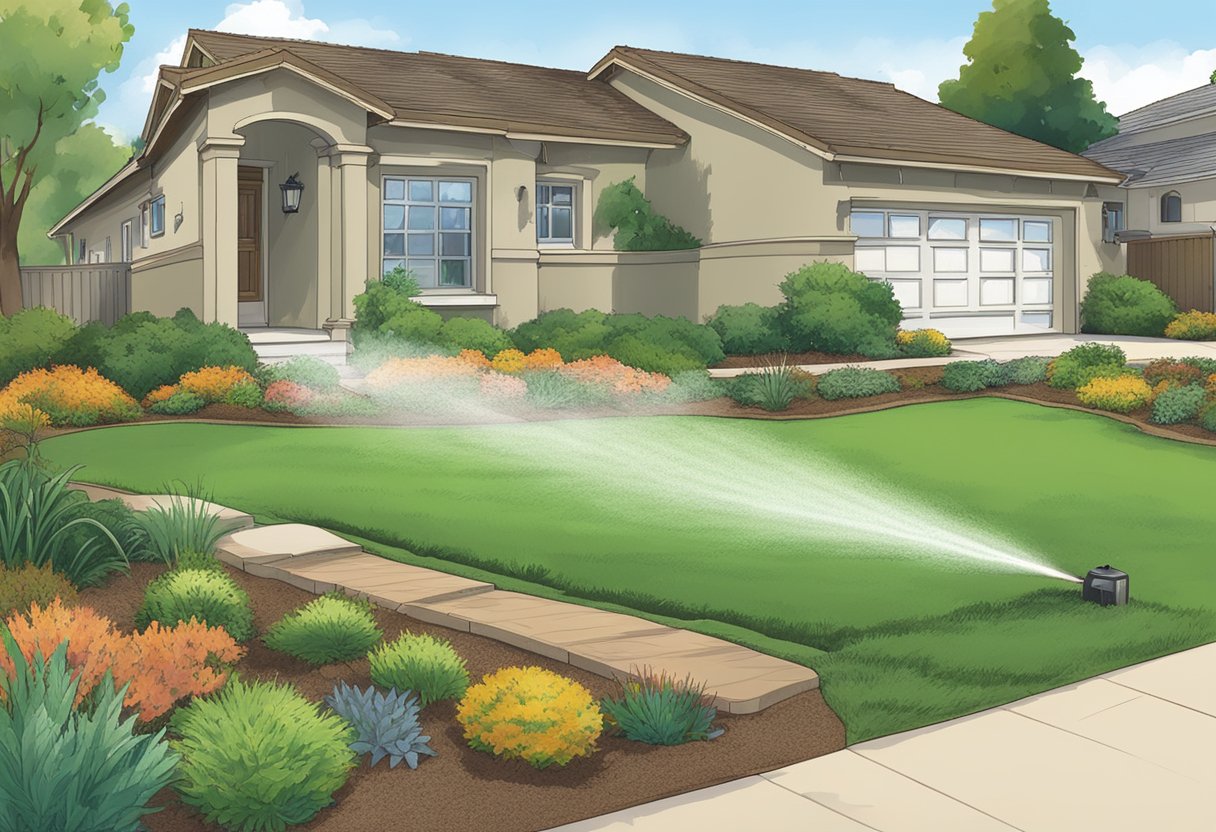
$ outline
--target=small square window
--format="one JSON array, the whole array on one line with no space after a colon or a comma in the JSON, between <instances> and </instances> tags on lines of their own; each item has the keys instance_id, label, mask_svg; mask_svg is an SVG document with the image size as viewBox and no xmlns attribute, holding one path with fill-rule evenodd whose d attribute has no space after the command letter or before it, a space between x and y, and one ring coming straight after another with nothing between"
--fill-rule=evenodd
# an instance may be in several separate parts
<instances>
[{"instance_id":1,"label":"small square window","mask_svg":"<svg viewBox=\"0 0 1216 832\"><path fill-rule=\"evenodd\" d=\"M468 285L468 260L440 260L440 286L462 287Z\"/></svg>"},{"instance_id":2,"label":"small square window","mask_svg":"<svg viewBox=\"0 0 1216 832\"><path fill-rule=\"evenodd\" d=\"M384 207L384 230L391 231L397 231L404 230L406 212L404 206L387 204Z\"/></svg>"},{"instance_id":3,"label":"small square window","mask_svg":"<svg viewBox=\"0 0 1216 832\"><path fill-rule=\"evenodd\" d=\"M862 238L882 238L885 233L885 215L880 212L863 212L853 211L850 218L850 226L853 234Z\"/></svg>"},{"instance_id":4,"label":"small square window","mask_svg":"<svg viewBox=\"0 0 1216 832\"><path fill-rule=\"evenodd\" d=\"M470 215L470 209L466 208L454 208L444 207L440 209L440 228L446 230L465 230L469 229Z\"/></svg>"},{"instance_id":5,"label":"small square window","mask_svg":"<svg viewBox=\"0 0 1216 832\"><path fill-rule=\"evenodd\" d=\"M1016 242L1018 233L1018 221L1014 219L980 219L980 240L987 242Z\"/></svg>"},{"instance_id":6,"label":"small square window","mask_svg":"<svg viewBox=\"0 0 1216 832\"><path fill-rule=\"evenodd\" d=\"M162 195L155 198L151 201L150 219L151 233L151 237L157 237L163 235L165 231L165 196Z\"/></svg>"},{"instance_id":7,"label":"small square window","mask_svg":"<svg viewBox=\"0 0 1216 832\"><path fill-rule=\"evenodd\" d=\"M928 227L928 240L965 240L967 235L967 220L962 218L936 217L930 217Z\"/></svg>"},{"instance_id":8,"label":"small square window","mask_svg":"<svg viewBox=\"0 0 1216 832\"><path fill-rule=\"evenodd\" d=\"M409 200L412 202L434 202L434 197L433 182L425 180L411 180L409 183Z\"/></svg>"},{"instance_id":9,"label":"small square window","mask_svg":"<svg viewBox=\"0 0 1216 832\"><path fill-rule=\"evenodd\" d=\"M1051 242L1051 223L1044 221L1037 221L1025 220L1022 225L1022 239L1026 242Z\"/></svg>"},{"instance_id":10,"label":"small square window","mask_svg":"<svg viewBox=\"0 0 1216 832\"><path fill-rule=\"evenodd\" d=\"M439 201L443 203L470 203L472 199L472 186L470 182L456 181L439 181Z\"/></svg>"},{"instance_id":11,"label":"small square window","mask_svg":"<svg viewBox=\"0 0 1216 832\"><path fill-rule=\"evenodd\" d=\"M405 184L404 180L387 178L384 182L384 196L385 200L402 201L405 197Z\"/></svg>"},{"instance_id":12,"label":"small square window","mask_svg":"<svg viewBox=\"0 0 1216 832\"><path fill-rule=\"evenodd\" d=\"M889 218L889 238L919 238L921 233L920 226L920 217L916 215L901 215L891 214Z\"/></svg>"}]
</instances>

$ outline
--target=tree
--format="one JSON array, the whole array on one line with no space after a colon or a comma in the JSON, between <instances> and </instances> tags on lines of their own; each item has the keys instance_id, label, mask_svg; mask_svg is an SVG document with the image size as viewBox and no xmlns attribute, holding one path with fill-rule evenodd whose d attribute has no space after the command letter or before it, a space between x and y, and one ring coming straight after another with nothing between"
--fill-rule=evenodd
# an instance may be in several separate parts
<instances>
[{"instance_id":1,"label":"tree","mask_svg":"<svg viewBox=\"0 0 1216 832\"><path fill-rule=\"evenodd\" d=\"M46 233L49 228L100 186L130 158L132 149L129 145L116 144L108 133L95 124L85 124L76 132L59 140L55 150L54 175L40 178L31 190L22 214L17 238L21 263L54 264L63 262L64 249L61 243L47 238Z\"/></svg>"},{"instance_id":2,"label":"tree","mask_svg":"<svg viewBox=\"0 0 1216 832\"><path fill-rule=\"evenodd\" d=\"M112 72L118 67L124 45L133 34L126 3L113 8L107 0L0 0L0 110L0 314L11 315L21 310L19 235L22 217L34 186L56 171L56 152L62 140L78 131L84 122L94 117L105 96L97 81L101 71Z\"/></svg>"},{"instance_id":3,"label":"tree","mask_svg":"<svg viewBox=\"0 0 1216 832\"><path fill-rule=\"evenodd\" d=\"M969 62L961 67L958 79L944 81L939 88L940 104L961 114L1017 134L1076 153L1117 132L1117 121L1095 97L1091 81L1076 76L1084 61L1071 44L1076 34L1059 18L1052 14L1048 0L993 0L993 10L979 14L972 38L963 49Z\"/></svg>"}]
</instances>

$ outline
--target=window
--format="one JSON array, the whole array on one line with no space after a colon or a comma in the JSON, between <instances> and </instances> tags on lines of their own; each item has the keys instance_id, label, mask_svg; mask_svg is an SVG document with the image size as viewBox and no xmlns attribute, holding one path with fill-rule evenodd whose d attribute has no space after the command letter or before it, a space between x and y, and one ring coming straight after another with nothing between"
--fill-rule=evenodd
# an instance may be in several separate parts
<instances>
[{"instance_id":1,"label":"window","mask_svg":"<svg viewBox=\"0 0 1216 832\"><path fill-rule=\"evenodd\" d=\"M422 288L472 287L472 265L474 181L468 179L385 177L383 181L382 212L382 273L388 273L399 267L409 269Z\"/></svg>"},{"instance_id":2,"label":"window","mask_svg":"<svg viewBox=\"0 0 1216 832\"><path fill-rule=\"evenodd\" d=\"M1051 242L1051 222L1023 220L1022 237L1023 241L1028 242Z\"/></svg>"},{"instance_id":3,"label":"window","mask_svg":"<svg viewBox=\"0 0 1216 832\"><path fill-rule=\"evenodd\" d=\"M86 238L82 237L78 240L77 264L83 264L88 262L88 255L87 242Z\"/></svg>"},{"instance_id":4,"label":"window","mask_svg":"<svg viewBox=\"0 0 1216 832\"><path fill-rule=\"evenodd\" d=\"M133 228L134 220L125 220L120 227L120 253L122 262L131 262L133 259Z\"/></svg>"},{"instance_id":5,"label":"window","mask_svg":"<svg viewBox=\"0 0 1216 832\"><path fill-rule=\"evenodd\" d=\"M148 202L140 205L140 244L141 248L148 248L150 239L150 215Z\"/></svg>"},{"instance_id":6,"label":"window","mask_svg":"<svg viewBox=\"0 0 1216 832\"><path fill-rule=\"evenodd\" d=\"M152 237L157 237L163 235L165 230L165 197L162 195L152 199L150 206L150 228Z\"/></svg>"},{"instance_id":7,"label":"window","mask_svg":"<svg viewBox=\"0 0 1216 832\"><path fill-rule=\"evenodd\" d=\"M1181 196L1176 192L1171 192L1161 196L1160 207L1160 220L1164 223L1177 223L1182 221L1182 203Z\"/></svg>"},{"instance_id":8,"label":"window","mask_svg":"<svg viewBox=\"0 0 1216 832\"><path fill-rule=\"evenodd\" d=\"M937 217L929 217L928 240L965 240L967 236L967 220L963 218Z\"/></svg>"},{"instance_id":9,"label":"window","mask_svg":"<svg viewBox=\"0 0 1216 832\"><path fill-rule=\"evenodd\" d=\"M980 240L986 242L1017 242L1017 233L1018 221L1014 219L989 219L981 218L979 222L980 228Z\"/></svg>"},{"instance_id":10,"label":"window","mask_svg":"<svg viewBox=\"0 0 1216 832\"><path fill-rule=\"evenodd\" d=\"M574 213L575 185L570 185L538 182L536 202L537 241L541 244L574 244Z\"/></svg>"},{"instance_id":11,"label":"window","mask_svg":"<svg viewBox=\"0 0 1216 832\"><path fill-rule=\"evenodd\" d=\"M1113 243L1117 241L1116 234L1124 229L1124 203L1106 202L1103 207L1102 241L1108 243Z\"/></svg>"},{"instance_id":12,"label":"window","mask_svg":"<svg viewBox=\"0 0 1216 832\"><path fill-rule=\"evenodd\" d=\"M889 218L889 238L920 238L920 217L916 215L901 215L891 214Z\"/></svg>"},{"instance_id":13,"label":"window","mask_svg":"<svg viewBox=\"0 0 1216 832\"><path fill-rule=\"evenodd\" d=\"M872 237L881 239L885 234L885 215L880 212L863 212L855 211L851 213L850 223L853 234L862 238Z\"/></svg>"}]
</instances>

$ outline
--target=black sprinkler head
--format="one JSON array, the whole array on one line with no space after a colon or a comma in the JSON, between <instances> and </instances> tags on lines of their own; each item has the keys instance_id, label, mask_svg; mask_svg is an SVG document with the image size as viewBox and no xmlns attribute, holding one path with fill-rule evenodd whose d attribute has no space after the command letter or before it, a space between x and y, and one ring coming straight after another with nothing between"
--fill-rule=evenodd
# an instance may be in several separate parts
<instances>
[{"instance_id":1,"label":"black sprinkler head","mask_svg":"<svg viewBox=\"0 0 1216 832\"><path fill-rule=\"evenodd\" d=\"M1103 606L1127 604L1129 597L1129 577L1126 573L1107 564L1090 570L1082 583L1082 600L1097 603Z\"/></svg>"}]
</instances>

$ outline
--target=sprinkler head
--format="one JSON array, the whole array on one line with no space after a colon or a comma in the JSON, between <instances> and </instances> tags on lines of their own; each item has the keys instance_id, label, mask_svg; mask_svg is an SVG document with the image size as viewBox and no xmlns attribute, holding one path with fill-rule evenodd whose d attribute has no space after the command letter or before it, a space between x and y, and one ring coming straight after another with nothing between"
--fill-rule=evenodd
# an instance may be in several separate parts
<instances>
[{"instance_id":1,"label":"sprinkler head","mask_svg":"<svg viewBox=\"0 0 1216 832\"><path fill-rule=\"evenodd\" d=\"M1129 597L1129 577L1126 573L1107 564L1090 570L1084 579L1082 586L1082 600L1097 603L1103 606L1127 604Z\"/></svg>"}]
</instances>

